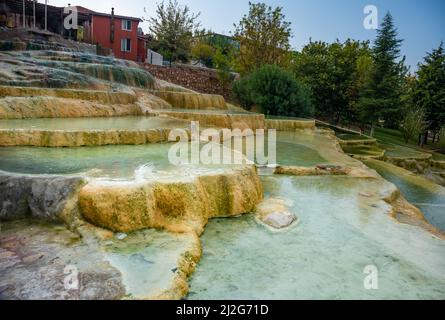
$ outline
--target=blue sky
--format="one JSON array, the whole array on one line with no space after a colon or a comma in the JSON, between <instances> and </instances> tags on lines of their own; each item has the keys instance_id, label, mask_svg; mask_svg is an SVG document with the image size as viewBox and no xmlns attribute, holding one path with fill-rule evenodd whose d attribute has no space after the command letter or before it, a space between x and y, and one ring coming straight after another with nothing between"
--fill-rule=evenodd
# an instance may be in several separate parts
<instances>
[{"instance_id":1,"label":"blue sky","mask_svg":"<svg viewBox=\"0 0 445 320\"><path fill-rule=\"evenodd\" d=\"M291 42L293 47L299 51L308 42L309 38L331 42L337 39L344 40L348 38L363 40L373 40L376 34L375 30L366 30L363 26L364 15L363 10L366 5L375 5L379 11L379 22L387 10L391 12L398 28L400 37L404 40L402 52L407 58L407 62L414 70L427 51L437 47L441 41L445 41L445 0L296 0L264 0L264 2L272 6L282 6L288 21L292 22L293 36ZM233 27L248 10L248 0L178 0L182 4L188 5L195 12L201 12L200 19L203 27L221 33L229 34ZM106 0L96 1L86 0L48 0L51 5L66 6L69 2L73 5L81 5L97 11L109 12L111 7L115 7L116 14L129 15L139 17L144 16L144 6L147 10L147 15L153 15L156 3L160 0ZM142 25L144 31L149 31L146 23Z\"/></svg>"}]
</instances>

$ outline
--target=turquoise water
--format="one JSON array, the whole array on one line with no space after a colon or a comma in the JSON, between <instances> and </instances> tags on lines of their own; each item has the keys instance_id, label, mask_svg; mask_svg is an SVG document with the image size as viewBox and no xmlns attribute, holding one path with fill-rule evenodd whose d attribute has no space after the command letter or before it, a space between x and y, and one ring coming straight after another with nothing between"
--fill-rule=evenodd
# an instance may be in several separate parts
<instances>
[{"instance_id":1,"label":"turquoise water","mask_svg":"<svg viewBox=\"0 0 445 320\"><path fill-rule=\"evenodd\" d=\"M321 156L317 150L313 149L301 144L289 142L282 141L278 140L277 145L277 160L278 164L282 165L297 166L313 166L327 162L327 160Z\"/></svg>"},{"instance_id":2,"label":"turquoise water","mask_svg":"<svg viewBox=\"0 0 445 320\"><path fill-rule=\"evenodd\" d=\"M300 219L300 223L284 232L272 232L258 223L252 215L231 219L218 219L211 221L202 237L204 254L195 274L191 277L189 299L409 299L445 299L445 243L418 228L397 223L384 213L390 209L387 204L375 198L370 199L359 196L360 192L369 192L378 195L385 187L382 182L342 177L279 177L271 176L263 179L267 197L281 197L293 203L291 209ZM378 290L365 290L364 285L364 267L374 264L378 269Z\"/></svg>"},{"instance_id":3,"label":"turquoise water","mask_svg":"<svg viewBox=\"0 0 445 320\"><path fill-rule=\"evenodd\" d=\"M93 169L100 170L107 174L119 177L132 176L136 168L143 165L151 166L159 170L166 170L170 168L167 157L169 145L165 144L158 145L124 146L87 147L71 148L48 148L26 147L8 147L0 148L0 170L19 173L34 174L74 174L86 172Z\"/></svg>"},{"instance_id":4,"label":"turquoise water","mask_svg":"<svg viewBox=\"0 0 445 320\"><path fill-rule=\"evenodd\" d=\"M169 161L169 151L173 144L168 143L164 144L151 144L136 146L124 145L92 147L52 148L26 147L0 147L0 170L16 173L31 174L87 174L88 176L118 178L126 179L135 177L141 174L146 176L155 177L160 174L175 174L186 176L187 174L217 172L221 170L233 168L240 165L201 164L197 165L192 164L176 165ZM191 148L188 148L189 161ZM220 148L222 155L224 149ZM232 154L229 149L228 154Z\"/></svg>"},{"instance_id":5,"label":"turquoise water","mask_svg":"<svg viewBox=\"0 0 445 320\"><path fill-rule=\"evenodd\" d=\"M173 119L156 117L133 117L118 117L96 118L53 118L31 119L16 119L0 120L0 129L29 129L52 130L62 130L66 131L73 130L126 130L158 129L179 128L184 128L189 126L189 122Z\"/></svg>"},{"instance_id":6,"label":"turquoise water","mask_svg":"<svg viewBox=\"0 0 445 320\"><path fill-rule=\"evenodd\" d=\"M130 298L142 299L151 297L162 294L164 290L169 289L176 274L178 267L178 258L193 246L194 241L191 236L184 234L175 235L167 232L151 229L133 233L122 240L114 239L105 244L105 256L112 266L116 268L121 272L127 292Z\"/></svg>"},{"instance_id":7,"label":"turquoise water","mask_svg":"<svg viewBox=\"0 0 445 320\"><path fill-rule=\"evenodd\" d=\"M55 148L25 147L0 147L0 170L18 173L33 174L75 174L93 171L95 175L125 178L134 176L136 170L142 166L154 172L163 171L177 171L182 169L170 163L168 156L173 144L167 143L165 144L150 144L137 146L125 145L89 147ZM327 162L315 149L308 147L306 142L292 142L284 136L279 135L277 145L277 162L282 165L312 166ZM230 167L230 165L202 165L184 166L196 170L216 169ZM131 117L127 119L123 118L115 119L118 125L127 125L126 121L131 121ZM98 121L97 127L115 123L111 121L104 121L101 125ZM81 121L79 125L75 123L71 124L72 128L85 124ZM150 118L144 118L143 122L150 121ZM37 121L36 123L46 123Z\"/></svg>"},{"instance_id":8,"label":"turquoise water","mask_svg":"<svg viewBox=\"0 0 445 320\"><path fill-rule=\"evenodd\" d=\"M418 207L425 216L429 223L445 232L445 188L428 181L424 178L412 175L411 173L399 169L389 164L378 161L370 161L365 162L370 168L374 169L387 180L395 184L399 189L408 201Z\"/></svg>"},{"instance_id":9,"label":"turquoise water","mask_svg":"<svg viewBox=\"0 0 445 320\"><path fill-rule=\"evenodd\" d=\"M310 167L330 162L320 154L317 144L313 144L313 135L300 132L277 132L276 139L276 163L269 163L272 164L276 164L286 166L303 166ZM269 154L269 135L266 133L263 140L256 140L259 141L264 141L263 145L256 143L255 146L256 150L268 158ZM246 155L246 140L243 138L243 148L242 152ZM248 159L257 163L257 159L255 156L254 159ZM234 141L232 138L232 146L235 146Z\"/></svg>"}]
</instances>

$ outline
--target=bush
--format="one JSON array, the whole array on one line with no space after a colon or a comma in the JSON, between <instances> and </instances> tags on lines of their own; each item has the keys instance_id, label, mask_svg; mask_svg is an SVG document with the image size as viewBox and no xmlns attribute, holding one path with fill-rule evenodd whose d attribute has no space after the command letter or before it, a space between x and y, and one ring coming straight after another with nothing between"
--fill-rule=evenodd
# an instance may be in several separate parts
<instances>
[{"instance_id":1,"label":"bush","mask_svg":"<svg viewBox=\"0 0 445 320\"><path fill-rule=\"evenodd\" d=\"M297 81L291 72L289 72L275 65L265 65L234 83L233 90L236 100L244 107L249 109L254 105L260 107L263 113L267 115L285 116L306 117L312 116L313 112L308 89Z\"/></svg>"},{"instance_id":2,"label":"bush","mask_svg":"<svg viewBox=\"0 0 445 320\"><path fill-rule=\"evenodd\" d=\"M247 75L234 82L232 88L233 94L236 101L245 109L250 110L254 104L253 101L251 94L252 93L252 89L250 86L250 79Z\"/></svg>"},{"instance_id":3,"label":"bush","mask_svg":"<svg viewBox=\"0 0 445 320\"><path fill-rule=\"evenodd\" d=\"M219 49L218 49L215 54L214 59L214 66L218 69L217 74L219 82L224 86L226 86L230 84L233 80L233 76L231 72L231 66L232 68L231 62L231 58L230 54L225 54Z\"/></svg>"},{"instance_id":4,"label":"bush","mask_svg":"<svg viewBox=\"0 0 445 320\"><path fill-rule=\"evenodd\" d=\"M213 61L215 56L215 49L209 45L204 43L197 43L192 49L191 53L193 58L198 61L205 65L206 67L211 68L215 65Z\"/></svg>"},{"instance_id":5,"label":"bush","mask_svg":"<svg viewBox=\"0 0 445 320\"><path fill-rule=\"evenodd\" d=\"M403 136L405 143L407 143L411 140L417 140L420 134L424 133L428 128L428 124L425 120L427 115L423 109L412 109L407 112L402 121L400 126L400 130Z\"/></svg>"}]
</instances>

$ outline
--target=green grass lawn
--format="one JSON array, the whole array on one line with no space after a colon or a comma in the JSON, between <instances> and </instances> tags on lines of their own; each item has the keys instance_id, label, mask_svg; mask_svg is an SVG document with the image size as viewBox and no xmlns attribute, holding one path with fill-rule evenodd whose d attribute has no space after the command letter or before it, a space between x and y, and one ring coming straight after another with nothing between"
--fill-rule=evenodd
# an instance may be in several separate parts
<instances>
[{"instance_id":1,"label":"green grass lawn","mask_svg":"<svg viewBox=\"0 0 445 320\"><path fill-rule=\"evenodd\" d=\"M440 161L445 161L445 154L441 154L441 153L434 152L433 155L433 160Z\"/></svg>"},{"instance_id":2,"label":"green grass lawn","mask_svg":"<svg viewBox=\"0 0 445 320\"><path fill-rule=\"evenodd\" d=\"M417 146L417 141L410 141L406 143L400 131L396 130L381 128L376 128L375 130L374 137L378 140L380 147L387 150L386 155L392 157L416 157L414 158L425 157L432 153L435 160L445 160L445 155L433 152L426 152ZM435 147L430 145L429 145L429 147Z\"/></svg>"}]
</instances>

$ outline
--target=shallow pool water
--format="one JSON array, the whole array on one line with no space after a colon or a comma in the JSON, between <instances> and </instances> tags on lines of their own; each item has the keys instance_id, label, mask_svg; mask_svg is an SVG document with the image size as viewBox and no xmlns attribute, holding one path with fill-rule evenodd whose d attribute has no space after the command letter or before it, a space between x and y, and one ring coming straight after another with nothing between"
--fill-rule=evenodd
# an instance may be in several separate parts
<instances>
[{"instance_id":1,"label":"shallow pool water","mask_svg":"<svg viewBox=\"0 0 445 320\"><path fill-rule=\"evenodd\" d=\"M114 239L105 244L105 256L112 266L118 269L121 273L123 278L123 282L127 290L129 297L138 299L149 298L163 293L163 291L170 288L172 280L177 272L179 258L193 245L193 238L185 234L180 234L176 235L163 231L159 231L152 229L133 233L122 240Z\"/></svg>"},{"instance_id":2,"label":"shallow pool water","mask_svg":"<svg viewBox=\"0 0 445 320\"><path fill-rule=\"evenodd\" d=\"M167 160L168 145L164 144L157 145L131 146L78 147L80 148L48 148L26 147L8 147L0 148L0 170L19 173L34 174L74 174L86 172L95 169L117 177L131 176L138 167L144 165L151 166L160 170L169 168L169 164Z\"/></svg>"},{"instance_id":3,"label":"shallow pool water","mask_svg":"<svg viewBox=\"0 0 445 320\"><path fill-rule=\"evenodd\" d=\"M279 165L300 166L313 166L327 162L327 160L321 156L319 152L312 148L306 146L302 144L295 143L282 141L277 141L277 161Z\"/></svg>"},{"instance_id":4,"label":"shallow pool water","mask_svg":"<svg viewBox=\"0 0 445 320\"><path fill-rule=\"evenodd\" d=\"M276 134L276 161L278 165L287 166L298 166L311 167L322 164L344 165L349 166L360 166L361 163L340 152L336 147L334 141L330 138L324 135L316 133L303 131L278 131ZM257 144L258 148L256 150L268 157L269 153L269 137L267 133L264 138L264 145ZM244 140L243 151L245 154L245 142ZM255 157L254 161L257 162Z\"/></svg>"},{"instance_id":5,"label":"shallow pool water","mask_svg":"<svg viewBox=\"0 0 445 320\"><path fill-rule=\"evenodd\" d=\"M398 223L385 214L390 207L377 196L385 187L383 181L341 177L280 177L272 176L263 178L266 193L266 197L281 197L288 201L300 220L298 224L283 232L273 232L258 223L252 215L231 219L219 219L211 221L202 237L203 257L191 281L189 299L426 299L445 299L445 243L419 228ZM364 270L369 264L378 267L378 290L367 290L364 286L365 275ZM366 192L377 195L370 199L361 197L359 192Z\"/></svg>"},{"instance_id":6,"label":"shallow pool water","mask_svg":"<svg viewBox=\"0 0 445 320\"><path fill-rule=\"evenodd\" d=\"M195 165L189 164L178 166L169 161L169 152L173 144L168 143L164 144L151 144L136 146L125 145L92 147L54 148L24 147L0 147L0 170L10 172L28 174L85 174L89 176L125 179L143 175L147 177L156 177L162 174L171 174L183 175L199 173L217 172L221 170L237 167L237 165L202 165ZM190 160L191 147L188 151Z\"/></svg>"},{"instance_id":7,"label":"shallow pool water","mask_svg":"<svg viewBox=\"0 0 445 320\"><path fill-rule=\"evenodd\" d=\"M96 130L138 130L159 129L180 128L187 127L188 122L169 118L157 117L141 117L131 116L129 117L118 117L96 118L50 118L28 119L16 119L0 120L0 129L28 129L51 130L62 130L66 131L75 130L85 131Z\"/></svg>"},{"instance_id":8,"label":"shallow pool water","mask_svg":"<svg viewBox=\"0 0 445 320\"><path fill-rule=\"evenodd\" d=\"M156 173L165 171L183 173L189 170L197 172L230 168L237 165L187 165L179 167L169 162L169 152L173 144L168 142L163 144L151 144L135 146L131 145L102 146L94 147L49 148L33 147L0 147L0 170L10 172L30 174L72 174L87 173L92 176L106 176L116 178L130 178L134 176L138 169L142 169L145 173ZM278 133L277 152L277 162L281 165L314 166L321 163L336 162L338 156L344 157L342 161L349 161L349 157L337 153L321 136L317 138L309 134L296 134ZM202 142L201 147L206 145ZM318 141L318 146L314 141Z\"/></svg>"},{"instance_id":9,"label":"shallow pool water","mask_svg":"<svg viewBox=\"0 0 445 320\"><path fill-rule=\"evenodd\" d=\"M355 167L361 165L361 163L354 159L339 151L340 147L337 148L334 140L333 139L322 134L302 131L285 131L281 132L277 132L277 156L279 164L284 165L307 166L314 166L318 164L331 164Z\"/></svg>"},{"instance_id":10,"label":"shallow pool water","mask_svg":"<svg viewBox=\"0 0 445 320\"><path fill-rule=\"evenodd\" d=\"M366 165L375 170L386 179L396 185L400 190L407 200L419 208L431 224L445 232L445 188L429 181L423 177L417 176L405 170L384 162L373 160L371 161L365 161Z\"/></svg>"}]
</instances>

